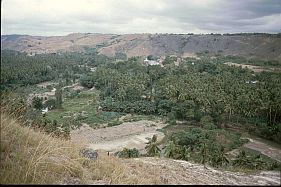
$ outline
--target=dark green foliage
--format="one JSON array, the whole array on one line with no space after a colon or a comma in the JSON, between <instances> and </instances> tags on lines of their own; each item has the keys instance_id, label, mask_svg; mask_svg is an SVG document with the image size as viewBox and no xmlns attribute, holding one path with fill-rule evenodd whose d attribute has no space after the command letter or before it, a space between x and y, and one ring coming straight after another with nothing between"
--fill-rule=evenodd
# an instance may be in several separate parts
<instances>
[{"instance_id":1,"label":"dark green foliage","mask_svg":"<svg viewBox=\"0 0 281 187\"><path fill-rule=\"evenodd\" d=\"M36 109L41 110L43 108L43 104L42 103L43 99L38 97L34 97L32 100L32 106Z\"/></svg>"},{"instance_id":2,"label":"dark green foliage","mask_svg":"<svg viewBox=\"0 0 281 187\"><path fill-rule=\"evenodd\" d=\"M281 163L266 160L265 158L260 155L254 155L249 153L244 150L243 150L239 152L239 153L236 157L232 162L232 165L237 167L247 169L264 170L268 170L281 169Z\"/></svg>"},{"instance_id":3,"label":"dark green foliage","mask_svg":"<svg viewBox=\"0 0 281 187\"><path fill-rule=\"evenodd\" d=\"M121 158L138 158L140 154L138 150L135 148L131 149L125 148L123 150L116 153L117 156Z\"/></svg>"},{"instance_id":4,"label":"dark green foliage","mask_svg":"<svg viewBox=\"0 0 281 187\"><path fill-rule=\"evenodd\" d=\"M56 106L56 100L52 98L48 99L44 104L45 109L47 107L50 109L54 109Z\"/></svg>"},{"instance_id":5,"label":"dark green foliage","mask_svg":"<svg viewBox=\"0 0 281 187\"><path fill-rule=\"evenodd\" d=\"M125 60L127 60L127 55L123 53L116 53L115 56L116 59Z\"/></svg>"},{"instance_id":6,"label":"dark green foliage","mask_svg":"<svg viewBox=\"0 0 281 187\"><path fill-rule=\"evenodd\" d=\"M56 97L55 103L55 107L58 108L62 108L62 101L63 103L62 98L62 89L59 87L58 86L55 92L55 99Z\"/></svg>"},{"instance_id":7,"label":"dark green foliage","mask_svg":"<svg viewBox=\"0 0 281 187\"><path fill-rule=\"evenodd\" d=\"M163 65L173 64L175 60L176 62L177 58L172 56L171 58L171 56L167 56L163 62Z\"/></svg>"},{"instance_id":8,"label":"dark green foliage","mask_svg":"<svg viewBox=\"0 0 281 187\"><path fill-rule=\"evenodd\" d=\"M164 156L170 158L175 158L176 150L176 144L172 141L168 141L164 148Z\"/></svg>"},{"instance_id":9,"label":"dark green foliage","mask_svg":"<svg viewBox=\"0 0 281 187\"><path fill-rule=\"evenodd\" d=\"M81 61L81 54L75 53L64 53L60 55L58 54L44 54L32 56L29 56L25 53L20 53L13 51L5 50L1 51L1 90L14 87L30 85L39 83L44 81L48 81L52 80L61 76L64 77L71 78L76 73L86 72L87 71L80 67L78 67L77 61Z\"/></svg>"},{"instance_id":10,"label":"dark green foliage","mask_svg":"<svg viewBox=\"0 0 281 187\"><path fill-rule=\"evenodd\" d=\"M151 102L143 100L143 101L130 102L128 101L113 101L112 99L108 98L102 102L101 105L103 109L103 110L108 111L124 112L129 113L148 114L154 114L156 109L155 104Z\"/></svg>"},{"instance_id":11,"label":"dark green foliage","mask_svg":"<svg viewBox=\"0 0 281 187\"><path fill-rule=\"evenodd\" d=\"M207 130L200 128L190 128L187 130L178 132L171 135L165 147L164 151L164 155L176 159L193 160L200 163L205 164L209 164L215 167L227 166L230 162L225 153L229 151L242 145L244 142L240 140L239 136L220 129L211 130Z\"/></svg>"},{"instance_id":12,"label":"dark green foliage","mask_svg":"<svg viewBox=\"0 0 281 187\"><path fill-rule=\"evenodd\" d=\"M152 55L148 55L147 58L149 60L157 60L157 57Z\"/></svg>"},{"instance_id":13,"label":"dark green foliage","mask_svg":"<svg viewBox=\"0 0 281 187\"><path fill-rule=\"evenodd\" d=\"M200 122L202 125L204 129L210 130L218 128L214 125L213 120L214 119L210 116L205 116L201 118Z\"/></svg>"}]
</instances>

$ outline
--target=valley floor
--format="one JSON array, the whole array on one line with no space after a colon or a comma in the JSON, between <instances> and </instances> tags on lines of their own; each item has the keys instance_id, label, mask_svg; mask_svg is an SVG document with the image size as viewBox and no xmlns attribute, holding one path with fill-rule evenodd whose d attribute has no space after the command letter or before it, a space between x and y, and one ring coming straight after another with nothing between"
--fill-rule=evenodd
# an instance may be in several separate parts
<instances>
[{"instance_id":1,"label":"valley floor","mask_svg":"<svg viewBox=\"0 0 281 187\"><path fill-rule=\"evenodd\" d=\"M136 148L140 150L144 149L146 144L145 144L148 140L145 138L151 138L155 133L158 137L158 140L161 140L164 136L164 134L156 130L163 128L166 124L161 123L157 123L153 121L141 120L142 121L130 122L124 122L123 124L112 127L101 128L99 129L94 129L85 124L81 128L71 131L71 140L74 142L82 142L86 144L91 148L97 150L102 150L112 152L120 151L124 148Z\"/></svg>"}]
</instances>

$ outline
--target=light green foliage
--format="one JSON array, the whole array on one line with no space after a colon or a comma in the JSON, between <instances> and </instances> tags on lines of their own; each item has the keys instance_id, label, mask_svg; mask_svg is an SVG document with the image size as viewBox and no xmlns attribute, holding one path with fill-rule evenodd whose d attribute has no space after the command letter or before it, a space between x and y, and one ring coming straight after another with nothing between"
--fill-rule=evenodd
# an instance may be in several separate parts
<instances>
[{"instance_id":1,"label":"light green foliage","mask_svg":"<svg viewBox=\"0 0 281 187\"><path fill-rule=\"evenodd\" d=\"M174 158L174 156L176 152L176 144L172 141L168 141L164 149L164 156L170 158Z\"/></svg>"},{"instance_id":2,"label":"light green foliage","mask_svg":"<svg viewBox=\"0 0 281 187\"><path fill-rule=\"evenodd\" d=\"M145 144L147 144L145 148L147 152L147 155L150 156L159 156L161 150L160 149L158 146L157 139L157 135L153 135L153 137L148 139L149 141Z\"/></svg>"},{"instance_id":3,"label":"light green foliage","mask_svg":"<svg viewBox=\"0 0 281 187\"><path fill-rule=\"evenodd\" d=\"M121 116L122 115L116 112L106 112L98 110L98 106L99 106L97 101L98 97L96 91L81 91L76 97L70 98L65 98L63 103L62 104L62 108L60 109L51 110L51 111L47 113L46 118L52 120L57 120L59 124L71 124L72 128L73 127L81 126L78 124L85 123L91 125L89 126L94 126L97 124L103 123L107 123Z\"/></svg>"},{"instance_id":4,"label":"light green foliage","mask_svg":"<svg viewBox=\"0 0 281 187\"><path fill-rule=\"evenodd\" d=\"M122 124L122 122L118 120L115 120L108 123L109 128L110 127L115 126Z\"/></svg>"}]
</instances>

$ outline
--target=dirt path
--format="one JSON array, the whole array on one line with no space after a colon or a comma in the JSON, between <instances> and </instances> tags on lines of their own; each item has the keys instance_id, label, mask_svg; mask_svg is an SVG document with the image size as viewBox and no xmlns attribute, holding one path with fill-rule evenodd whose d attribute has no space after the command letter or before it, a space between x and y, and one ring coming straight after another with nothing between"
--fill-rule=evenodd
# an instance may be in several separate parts
<instances>
[{"instance_id":1,"label":"dirt path","mask_svg":"<svg viewBox=\"0 0 281 187\"><path fill-rule=\"evenodd\" d=\"M63 90L67 88L71 88L73 90L81 90L85 88L78 83L74 83L74 84L67 86L66 86L62 88Z\"/></svg>"},{"instance_id":2,"label":"dirt path","mask_svg":"<svg viewBox=\"0 0 281 187\"><path fill-rule=\"evenodd\" d=\"M140 150L144 150L145 144L148 140L145 138L151 138L155 133L158 137L158 140L160 140L164 137L164 133L157 131L157 129L163 128L166 124L145 120L134 122L126 122L122 124L117 126L109 127L98 129L94 129L85 124L81 128L71 131L71 140L75 142L79 142L86 143L89 147L93 149L98 149L113 152L121 150L125 147L128 148L136 148Z\"/></svg>"},{"instance_id":3,"label":"dirt path","mask_svg":"<svg viewBox=\"0 0 281 187\"><path fill-rule=\"evenodd\" d=\"M239 173L237 172L222 171L209 167L205 167L202 165L180 160L174 160L165 158L147 157L141 157L143 158L129 159L124 160L128 168L128 174L141 175L139 176L147 175L148 179L152 174L158 182L160 180L165 184L177 184L214 185L280 185L280 171L263 171L252 175Z\"/></svg>"},{"instance_id":4,"label":"dirt path","mask_svg":"<svg viewBox=\"0 0 281 187\"><path fill-rule=\"evenodd\" d=\"M245 138L249 140L250 141L242 146L243 147L256 151L260 152L260 153L269 157L277 161L281 162L281 149L276 147L274 147L256 139L248 138L249 137ZM236 156L239 154L239 149L235 149L227 153L228 154Z\"/></svg>"},{"instance_id":5,"label":"dirt path","mask_svg":"<svg viewBox=\"0 0 281 187\"><path fill-rule=\"evenodd\" d=\"M251 70L258 73L263 71L267 71L271 72L269 71L274 71L274 68L267 68L259 66L249 65L241 64L230 62L225 62L224 64L231 66L233 65L234 66L239 66L237 67L241 66L242 68L246 68L246 67Z\"/></svg>"},{"instance_id":6,"label":"dirt path","mask_svg":"<svg viewBox=\"0 0 281 187\"><path fill-rule=\"evenodd\" d=\"M279 149L275 147L273 147L267 144L262 142L255 139L248 138L250 142L243 145L244 147L261 152L263 154L271 158L280 162L281 162L281 149Z\"/></svg>"}]
</instances>

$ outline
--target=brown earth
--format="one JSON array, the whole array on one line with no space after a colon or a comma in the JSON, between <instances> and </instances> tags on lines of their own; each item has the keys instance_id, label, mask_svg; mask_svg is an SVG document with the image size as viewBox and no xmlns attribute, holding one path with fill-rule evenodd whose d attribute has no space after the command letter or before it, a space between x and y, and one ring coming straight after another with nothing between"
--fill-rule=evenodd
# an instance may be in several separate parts
<instances>
[{"instance_id":1,"label":"brown earth","mask_svg":"<svg viewBox=\"0 0 281 187\"><path fill-rule=\"evenodd\" d=\"M145 143L149 141L145 138L151 138L155 133L157 136L159 141L164 137L163 133L156 130L162 128L166 125L160 122L156 122L145 120L134 122L126 122L120 125L116 126L97 129L93 129L86 124L84 124L78 129L71 131L71 140L74 142L81 142L87 145L92 149L109 151L110 152L114 152L119 151L126 147L127 148L136 148L140 150L144 149L146 144Z\"/></svg>"}]
</instances>

